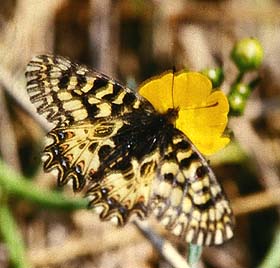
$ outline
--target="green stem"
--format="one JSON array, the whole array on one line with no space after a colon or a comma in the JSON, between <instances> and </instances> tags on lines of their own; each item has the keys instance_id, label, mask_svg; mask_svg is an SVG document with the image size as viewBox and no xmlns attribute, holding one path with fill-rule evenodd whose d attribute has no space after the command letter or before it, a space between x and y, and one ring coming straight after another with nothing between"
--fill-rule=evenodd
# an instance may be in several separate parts
<instances>
[{"instance_id":1,"label":"green stem","mask_svg":"<svg viewBox=\"0 0 280 268\"><path fill-rule=\"evenodd\" d=\"M274 236L274 240L265 258L259 266L261 268L279 268L280 266L280 256L279 252L280 246L280 228L279 226Z\"/></svg>"},{"instance_id":2,"label":"green stem","mask_svg":"<svg viewBox=\"0 0 280 268\"><path fill-rule=\"evenodd\" d=\"M20 233L18 229L12 214L8 207L7 202L2 200L1 199L0 210L0 232L6 247L9 254L9 256L11 267L16 268L26 268L31 266L28 263L25 254L25 247Z\"/></svg>"},{"instance_id":3,"label":"green stem","mask_svg":"<svg viewBox=\"0 0 280 268\"><path fill-rule=\"evenodd\" d=\"M238 75L235 80L234 84L237 84L241 82L243 78L245 73L240 71Z\"/></svg>"},{"instance_id":4,"label":"green stem","mask_svg":"<svg viewBox=\"0 0 280 268\"><path fill-rule=\"evenodd\" d=\"M196 245L192 244L189 244L188 251L188 262L191 267L191 268L195 268L197 263L198 263L199 259L200 259L203 247L201 246Z\"/></svg>"},{"instance_id":5,"label":"green stem","mask_svg":"<svg viewBox=\"0 0 280 268\"><path fill-rule=\"evenodd\" d=\"M234 141L231 141L226 147L214 154L208 157L210 161L213 166L217 165L232 164L239 164L244 163L248 160L248 156L242 149L238 143Z\"/></svg>"},{"instance_id":6,"label":"green stem","mask_svg":"<svg viewBox=\"0 0 280 268\"><path fill-rule=\"evenodd\" d=\"M68 210L84 209L87 208L88 201L86 199L76 198L66 198L62 193L41 189L29 180L20 175L16 173L12 170L0 160L0 187L3 188L2 191L7 193L7 194L16 196L46 208L50 208Z\"/></svg>"},{"instance_id":7,"label":"green stem","mask_svg":"<svg viewBox=\"0 0 280 268\"><path fill-rule=\"evenodd\" d=\"M249 87L251 88L251 91L255 89L254 88L258 86L261 81L261 79L259 76L254 79L249 83Z\"/></svg>"}]
</instances>

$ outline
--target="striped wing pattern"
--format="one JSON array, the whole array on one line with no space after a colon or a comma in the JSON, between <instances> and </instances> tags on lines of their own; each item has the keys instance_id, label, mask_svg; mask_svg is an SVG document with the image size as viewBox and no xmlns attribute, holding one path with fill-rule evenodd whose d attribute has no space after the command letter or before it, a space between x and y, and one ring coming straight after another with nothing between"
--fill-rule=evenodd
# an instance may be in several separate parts
<instances>
[{"instance_id":1,"label":"striped wing pattern","mask_svg":"<svg viewBox=\"0 0 280 268\"><path fill-rule=\"evenodd\" d=\"M175 128L170 122L167 115L158 114L149 102L131 90L123 86L106 76L80 65L75 64L62 57L43 54L32 59L28 65L26 73L28 93L38 112L56 125L48 134L48 143L45 148L44 167L46 171L56 170L58 174L58 184L63 185L71 181L74 191L86 190L90 206L98 211L102 220L116 220L119 225L124 225L134 213L141 219L153 213L168 230L188 242L200 245L222 244L226 240L232 237L233 218L231 209L223 191L207 162L185 135Z\"/></svg>"},{"instance_id":2,"label":"striped wing pattern","mask_svg":"<svg viewBox=\"0 0 280 268\"><path fill-rule=\"evenodd\" d=\"M49 55L41 55L32 59L28 65L26 73L27 79L27 90L31 101L36 107L39 114L43 114L52 123L66 125L87 120L92 120L129 113L136 109L141 109L143 105L147 109L154 110L149 103L133 91L123 86L104 75L89 69L87 67L75 64L62 57Z\"/></svg>"},{"instance_id":3,"label":"striped wing pattern","mask_svg":"<svg viewBox=\"0 0 280 268\"><path fill-rule=\"evenodd\" d=\"M226 240L233 236L232 226L233 222L233 215L227 199L213 172L204 158L187 138L184 134L175 129L174 133L168 143L165 149L154 181L150 205L154 213L163 225L174 234L188 242L199 245L208 245L221 244Z\"/></svg>"}]
</instances>

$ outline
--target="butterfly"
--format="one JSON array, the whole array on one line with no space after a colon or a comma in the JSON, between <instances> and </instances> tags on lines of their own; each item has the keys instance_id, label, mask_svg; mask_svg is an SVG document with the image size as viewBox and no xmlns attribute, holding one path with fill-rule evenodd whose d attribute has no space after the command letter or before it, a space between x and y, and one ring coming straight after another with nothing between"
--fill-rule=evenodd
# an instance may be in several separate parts
<instances>
[{"instance_id":1,"label":"butterfly","mask_svg":"<svg viewBox=\"0 0 280 268\"><path fill-rule=\"evenodd\" d=\"M32 58L26 69L27 89L31 101L36 107L38 112L56 126L48 134L48 143L44 150L44 169L48 172L55 169L58 174L58 185L62 186L71 181L74 192L85 190L89 201L89 206L99 211L101 220L115 220L121 226L126 224L133 214L142 220L153 213L165 228L188 243L200 245L219 245L233 236L233 215L228 200L207 161L184 133L175 127L179 108L171 108L163 113L156 110L149 101L136 92L106 76L85 66L74 63L63 57L50 55L43 55Z\"/></svg>"}]
</instances>

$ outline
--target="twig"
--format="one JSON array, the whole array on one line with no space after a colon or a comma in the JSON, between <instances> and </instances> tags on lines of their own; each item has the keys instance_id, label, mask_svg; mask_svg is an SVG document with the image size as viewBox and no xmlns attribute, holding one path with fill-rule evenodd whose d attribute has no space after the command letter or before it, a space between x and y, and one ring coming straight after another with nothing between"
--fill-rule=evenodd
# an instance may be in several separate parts
<instances>
[{"instance_id":1,"label":"twig","mask_svg":"<svg viewBox=\"0 0 280 268\"><path fill-rule=\"evenodd\" d=\"M112 1L106 0L101 1L99 0L91 0L92 13L92 20L90 26L90 32L91 42L90 42L92 54L94 54L97 58L97 68L105 73L114 77L113 73L115 69L113 65L116 62L113 62L114 50L111 40L112 36L112 27L111 20L114 15L112 11Z\"/></svg>"},{"instance_id":2,"label":"twig","mask_svg":"<svg viewBox=\"0 0 280 268\"><path fill-rule=\"evenodd\" d=\"M57 10L66 0L49 1L19 0L15 6L15 13L12 19L8 21L1 33L0 51L1 65L6 68L12 73L14 73L24 67L34 53L49 52L53 50L53 47L54 21Z\"/></svg>"},{"instance_id":3,"label":"twig","mask_svg":"<svg viewBox=\"0 0 280 268\"><path fill-rule=\"evenodd\" d=\"M18 156L17 143L12 123L10 119L10 116L8 112L4 92L0 89L0 130L1 135L0 144L0 148L2 156L5 161L12 166L18 171L20 170L20 162ZM3 86L0 83L0 88Z\"/></svg>"},{"instance_id":4,"label":"twig","mask_svg":"<svg viewBox=\"0 0 280 268\"><path fill-rule=\"evenodd\" d=\"M258 193L249 195L244 197L240 197L235 199L232 201L232 205L234 212L236 216L247 214L261 210L275 206L279 206L280 204L280 187L276 187L278 188L272 188L263 192Z\"/></svg>"},{"instance_id":5,"label":"twig","mask_svg":"<svg viewBox=\"0 0 280 268\"><path fill-rule=\"evenodd\" d=\"M91 254L96 256L102 252L107 251L116 247L128 246L132 243L137 243L143 239L141 235L132 228L127 227L124 229L116 229L112 232L104 232L101 238L95 234L84 237L73 237L64 242L63 245L46 248L30 250L28 251L28 255L31 263L35 266L50 265L56 265L61 263L67 260L73 259L79 256L83 256Z\"/></svg>"},{"instance_id":6,"label":"twig","mask_svg":"<svg viewBox=\"0 0 280 268\"><path fill-rule=\"evenodd\" d=\"M225 248L214 247L210 247L212 248L209 248L203 252L203 259L212 267L227 268L231 267L238 268L244 268L248 267L243 265L245 264L241 264L236 256L236 253L232 252L234 249L231 248L230 251Z\"/></svg>"},{"instance_id":7,"label":"twig","mask_svg":"<svg viewBox=\"0 0 280 268\"><path fill-rule=\"evenodd\" d=\"M279 7L269 8L251 8L253 7L244 8L244 5L229 8L225 8L221 10L217 9L216 5L210 3L204 2L202 6L200 2L199 4L192 4L188 3L188 8L183 9L184 11L177 14L171 17L171 22L175 23L183 23L188 22L191 20L208 23L216 23L221 21L221 18L224 23L223 25L227 24L228 25L235 21L247 22L257 20L263 23L267 21L271 22L279 20L279 14L280 10Z\"/></svg>"},{"instance_id":8,"label":"twig","mask_svg":"<svg viewBox=\"0 0 280 268\"><path fill-rule=\"evenodd\" d=\"M29 100L25 87L25 81L22 75L19 79L19 77L12 76L10 72L2 66L0 64L0 82L4 87L5 88L0 88L0 90L5 89L6 91L19 105L21 107L45 130L48 131L50 128L51 124L46 121L48 120L45 119L37 113L35 108Z\"/></svg>"},{"instance_id":9,"label":"twig","mask_svg":"<svg viewBox=\"0 0 280 268\"><path fill-rule=\"evenodd\" d=\"M143 222L138 221L134 221L134 223L138 228L149 240L153 245L168 262L175 268L189 268L191 267L187 264L185 260L172 245L171 243L166 240L165 240L160 236L153 232L148 226L148 225Z\"/></svg>"},{"instance_id":10,"label":"twig","mask_svg":"<svg viewBox=\"0 0 280 268\"><path fill-rule=\"evenodd\" d=\"M256 134L253 129L250 123L244 118L240 117L236 119L231 119L230 124L230 128L232 128L235 134L235 136L240 143L243 149L248 152L248 154L253 156L255 160L256 165L259 170L260 177L263 181L264 186L270 188L279 186L279 177L277 173L276 169L273 163L272 158L274 157L272 153L268 151L266 146Z\"/></svg>"}]
</instances>

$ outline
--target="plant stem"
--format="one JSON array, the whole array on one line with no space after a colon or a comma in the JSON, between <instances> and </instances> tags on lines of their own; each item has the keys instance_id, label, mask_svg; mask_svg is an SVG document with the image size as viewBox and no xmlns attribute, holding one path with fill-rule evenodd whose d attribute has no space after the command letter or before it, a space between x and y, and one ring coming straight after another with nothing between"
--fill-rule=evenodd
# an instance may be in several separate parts
<instances>
[{"instance_id":1,"label":"plant stem","mask_svg":"<svg viewBox=\"0 0 280 268\"><path fill-rule=\"evenodd\" d=\"M62 193L41 189L37 186L31 181L18 174L12 170L0 160L0 187L4 189L1 190L9 195L13 195L24 199L31 202L39 205L45 208L50 208L68 210L84 209L87 208L88 202L86 199L70 198L65 197Z\"/></svg>"},{"instance_id":2,"label":"plant stem","mask_svg":"<svg viewBox=\"0 0 280 268\"><path fill-rule=\"evenodd\" d=\"M262 262L259 266L259 268L279 268L280 266L280 256L279 252L280 246L280 227L277 228L274 238L274 240L268 252L268 253Z\"/></svg>"},{"instance_id":3,"label":"plant stem","mask_svg":"<svg viewBox=\"0 0 280 268\"><path fill-rule=\"evenodd\" d=\"M16 268L26 268L31 266L28 263L25 254L25 247L22 238L15 221L12 214L8 207L7 202L2 200L3 198L2 196L1 200L0 209L0 232L6 247L9 254L9 256L11 267Z\"/></svg>"},{"instance_id":4,"label":"plant stem","mask_svg":"<svg viewBox=\"0 0 280 268\"><path fill-rule=\"evenodd\" d=\"M191 267L191 268L195 268L197 263L198 263L199 259L200 259L203 247L202 246L198 246L193 244L189 244L188 251L188 262Z\"/></svg>"},{"instance_id":5,"label":"plant stem","mask_svg":"<svg viewBox=\"0 0 280 268\"><path fill-rule=\"evenodd\" d=\"M234 83L235 84L240 83L242 80L244 76L244 72L242 72L240 71L236 78L236 79Z\"/></svg>"}]
</instances>

